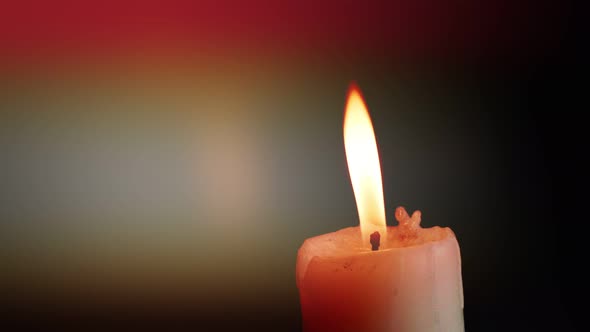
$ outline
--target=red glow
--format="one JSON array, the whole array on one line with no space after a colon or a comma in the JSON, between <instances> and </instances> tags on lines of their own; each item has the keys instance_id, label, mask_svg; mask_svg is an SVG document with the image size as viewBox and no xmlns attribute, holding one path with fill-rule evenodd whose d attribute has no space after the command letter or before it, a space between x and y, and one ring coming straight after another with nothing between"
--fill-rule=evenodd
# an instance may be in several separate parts
<instances>
[{"instance_id":1,"label":"red glow","mask_svg":"<svg viewBox=\"0 0 590 332\"><path fill-rule=\"evenodd\" d=\"M0 57L16 59L41 59L49 57L59 58L65 55L76 57L127 54L135 55L160 53L201 54L232 54L236 52L256 55L272 52L296 56L322 54L327 58L372 55L395 57L469 55L525 45L531 38L531 24L536 23L535 27L547 26L540 19L548 10L530 10L533 2L518 7L508 2L481 1L470 5L458 0L448 1L321 1L308 4L304 1L270 1L264 0L242 1L92 1L28 1L11 2L0 10ZM522 17L524 12L537 14Z\"/></svg>"}]
</instances>

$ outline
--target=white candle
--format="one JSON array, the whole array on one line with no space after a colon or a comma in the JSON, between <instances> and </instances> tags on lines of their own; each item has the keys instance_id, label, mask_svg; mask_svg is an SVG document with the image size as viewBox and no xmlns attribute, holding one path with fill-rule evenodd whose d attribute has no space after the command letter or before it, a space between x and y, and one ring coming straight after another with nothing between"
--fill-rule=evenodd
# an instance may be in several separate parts
<instances>
[{"instance_id":1,"label":"white candle","mask_svg":"<svg viewBox=\"0 0 590 332\"><path fill-rule=\"evenodd\" d=\"M352 227L306 240L298 252L296 278L299 289L304 331L386 331L409 332L449 331L456 332L464 330L460 252L456 237L449 228L434 227L426 229L420 227L421 214L418 210L410 217L403 207L398 208L395 214L400 226L386 227L378 152L370 118L357 86L353 85L349 91L345 117L344 132L347 159L360 219L360 227Z\"/></svg>"}]
</instances>

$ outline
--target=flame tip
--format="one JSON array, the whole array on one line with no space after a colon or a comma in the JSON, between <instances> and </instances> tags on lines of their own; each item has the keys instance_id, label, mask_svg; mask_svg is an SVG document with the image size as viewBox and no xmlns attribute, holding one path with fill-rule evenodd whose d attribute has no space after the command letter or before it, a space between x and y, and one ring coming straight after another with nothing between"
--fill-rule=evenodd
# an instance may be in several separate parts
<instances>
[{"instance_id":1,"label":"flame tip","mask_svg":"<svg viewBox=\"0 0 590 332\"><path fill-rule=\"evenodd\" d=\"M362 94L359 86L356 81L355 82L354 80L350 82L349 85L347 93L347 100L349 100L352 94L358 94L363 100L362 95Z\"/></svg>"}]
</instances>

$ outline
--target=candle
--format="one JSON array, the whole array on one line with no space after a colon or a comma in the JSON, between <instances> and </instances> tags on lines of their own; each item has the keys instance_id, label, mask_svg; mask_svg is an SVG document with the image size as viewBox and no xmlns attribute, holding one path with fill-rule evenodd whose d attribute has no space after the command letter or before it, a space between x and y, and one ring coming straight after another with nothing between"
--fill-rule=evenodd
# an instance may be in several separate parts
<instances>
[{"instance_id":1,"label":"candle","mask_svg":"<svg viewBox=\"0 0 590 332\"><path fill-rule=\"evenodd\" d=\"M300 297L304 331L353 331L357 332L382 331L410 332L447 331L451 332L464 331L463 316L463 297L460 252L456 237L450 229L438 227L424 228L420 227L421 213L417 210L410 216L403 207L398 207L394 213L399 226L386 226L381 174L377 146L370 117L358 87L353 83L349 89L345 111L344 130L345 151L360 221L360 227L352 227L307 239L297 253L296 279Z\"/></svg>"}]
</instances>

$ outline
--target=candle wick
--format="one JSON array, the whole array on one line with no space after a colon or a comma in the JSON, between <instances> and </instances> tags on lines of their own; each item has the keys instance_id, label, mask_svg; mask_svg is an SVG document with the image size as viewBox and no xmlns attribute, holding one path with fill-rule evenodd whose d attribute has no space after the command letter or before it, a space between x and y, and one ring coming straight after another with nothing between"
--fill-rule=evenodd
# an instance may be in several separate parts
<instances>
[{"instance_id":1,"label":"candle wick","mask_svg":"<svg viewBox=\"0 0 590 332\"><path fill-rule=\"evenodd\" d=\"M376 231L370 235L370 239L371 247L372 251L376 251L379 249L380 243L380 233L377 231Z\"/></svg>"}]
</instances>

